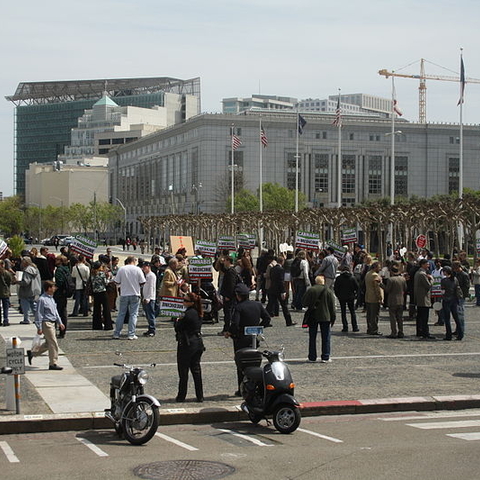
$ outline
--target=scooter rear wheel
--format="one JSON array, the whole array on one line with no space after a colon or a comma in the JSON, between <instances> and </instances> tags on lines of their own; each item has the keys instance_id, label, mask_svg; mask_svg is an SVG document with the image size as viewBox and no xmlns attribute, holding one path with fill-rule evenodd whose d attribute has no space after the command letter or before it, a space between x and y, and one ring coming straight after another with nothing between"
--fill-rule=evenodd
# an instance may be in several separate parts
<instances>
[{"instance_id":1,"label":"scooter rear wheel","mask_svg":"<svg viewBox=\"0 0 480 480\"><path fill-rule=\"evenodd\" d=\"M273 414L273 422L275 427L280 433L284 434L288 434L296 430L300 424L301 419L301 415L298 407L291 405L283 404L276 407Z\"/></svg>"},{"instance_id":2,"label":"scooter rear wheel","mask_svg":"<svg viewBox=\"0 0 480 480\"><path fill-rule=\"evenodd\" d=\"M249 411L248 414L249 419L253 424L257 424L263 417L261 415L257 414L254 413Z\"/></svg>"}]
</instances>

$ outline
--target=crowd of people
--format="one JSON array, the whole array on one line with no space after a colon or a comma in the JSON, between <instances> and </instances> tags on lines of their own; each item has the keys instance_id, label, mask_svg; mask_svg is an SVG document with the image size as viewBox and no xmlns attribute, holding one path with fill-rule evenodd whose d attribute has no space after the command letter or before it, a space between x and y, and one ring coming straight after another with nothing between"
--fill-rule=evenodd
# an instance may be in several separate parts
<instances>
[{"instance_id":1,"label":"crowd of people","mask_svg":"<svg viewBox=\"0 0 480 480\"><path fill-rule=\"evenodd\" d=\"M120 338L125 324L128 340L137 340L137 319L141 304L147 321L144 337L156 337L161 298L168 297L183 298L186 313L172 319L178 344L177 355L179 382L177 401L182 403L186 399L189 370L193 376L197 401L204 401L200 361L205 349L201 333L204 316L202 301L208 298L215 319L223 308L223 327L218 335L233 339L234 350L251 345L251 338L244 335L244 326L271 326L271 319L282 314L287 327L296 325L291 312L302 312L303 326L309 330L308 362L317 362L317 332L321 333L320 363L331 363L331 329L336 320L335 303L339 305L343 333L359 332L358 311L366 314L366 335L381 336L378 326L381 309L387 309L390 320L389 338L404 338L404 311L408 311L408 319L416 322L416 336L428 340L436 339L429 331L429 318L433 309L437 325L445 325L444 341L461 340L465 337L465 300L469 297L470 283L474 284L476 305L480 307L480 260L472 268L464 251L452 258L448 255L436 260L429 251L411 252L390 251L389 259L382 263L374 259L357 243L351 251L347 245L341 253L330 247L316 252L301 250L278 253L271 249L262 251L255 262L249 250L240 248L236 252L218 251L211 265L218 273L217 285L212 278L190 281L186 249L180 249L174 255L157 247L148 262L128 254L122 265L109 246L95 261L62 246L58 255L50 253L48 247L26 249L19 260L13 261L8 249L0 262L0 312L5 328L9 325L10 287L18 283L18 297L24 325L35 321L38 333L45 335L45 344L33 352L28 351L28 360L48 350L51 370L59 370L57 337L62 339L68 332L69 317L91 316L91 329L96 330L110 330L115 341ZM196 251L194 257L201 257L201 252ZM72 305L71 314L67 310L67 305ZM452 330L451 317L456 325Z\"/></svg>"}]
</instances>

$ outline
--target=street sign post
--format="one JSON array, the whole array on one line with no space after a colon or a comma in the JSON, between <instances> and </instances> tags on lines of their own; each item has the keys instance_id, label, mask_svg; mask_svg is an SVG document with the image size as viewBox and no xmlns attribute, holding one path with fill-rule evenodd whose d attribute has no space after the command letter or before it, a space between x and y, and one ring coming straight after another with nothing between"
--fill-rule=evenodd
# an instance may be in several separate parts
<instances>
[{"instance_id":1,"label":"street sign post","mask_svg":"<svg viewBox=\"0 0 480 480\"><path fill-rule=\"evenodd\" d=\"M264 331L264 327L262 326L246 326L244 329L244 334L247 335L251 335L252 337L252 348L257 348L256 339L257 335L262 335Z\"/></svg>"},{"instance_id":2,"label":"street sign post","mask_svg":"<svg viewBox=\"0 0 480 480\"><path fill-rule=\"evenodd\" d=\"M12 374L16 375L25 373L25 353L24 348L6 348L6 366L12 368Z\"/></svg>"}]
</instances>

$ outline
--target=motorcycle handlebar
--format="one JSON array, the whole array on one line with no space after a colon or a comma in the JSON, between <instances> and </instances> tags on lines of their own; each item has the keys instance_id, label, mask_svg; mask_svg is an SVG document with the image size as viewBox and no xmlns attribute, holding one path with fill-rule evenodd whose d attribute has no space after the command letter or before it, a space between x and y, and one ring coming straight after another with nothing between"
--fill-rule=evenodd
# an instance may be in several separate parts
<instances>
[{"instance_id":1,"label":"motorcycle handlebar","mask_svg":"<svg viewBox=\"0 0 480 480\"><path fill-rule=\"evenodd\" d=\"M125 367L125 364L114 363L114 366L123 367Z\"/></svg>"}]
</instances>

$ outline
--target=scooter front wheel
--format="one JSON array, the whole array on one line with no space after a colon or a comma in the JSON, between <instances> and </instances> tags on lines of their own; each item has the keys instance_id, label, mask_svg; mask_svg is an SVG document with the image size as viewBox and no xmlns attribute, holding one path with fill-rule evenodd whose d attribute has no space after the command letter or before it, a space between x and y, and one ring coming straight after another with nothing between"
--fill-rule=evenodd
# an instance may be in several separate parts
<instances>
[{"instance_id":1,"label":"scooter front wheel","mask_svg":"<svg viewBox=\"0 0 480 480\"><path fill-rule=\"evenodd\" d=\"M140 445L145 443L151 439L157 430L159 423L159 409L150 399L141 399L128 407L123 416L122 423L124 437L133 445Z\"/></svg>"},{"instance_id":2,"label":"scooter front wheel","mask_svg":"<svg viewBox=\"0 0 480 480\"><path fill-rule=\"evenodd\" d=\"M301 415L299 410L297 406L285 404L281 404L274 409L273 416L273 422L275 427L280 433L284 434L288 434L296 430L300 424L301 419Z\"/></svg>"}]
</instances>

